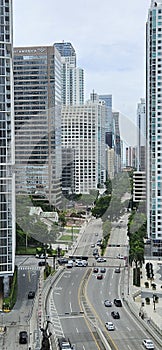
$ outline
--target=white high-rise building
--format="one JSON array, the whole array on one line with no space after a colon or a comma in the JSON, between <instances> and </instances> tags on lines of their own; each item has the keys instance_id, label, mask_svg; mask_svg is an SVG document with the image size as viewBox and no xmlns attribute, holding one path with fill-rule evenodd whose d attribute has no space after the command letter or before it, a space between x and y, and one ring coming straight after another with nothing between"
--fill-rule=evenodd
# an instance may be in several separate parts
<instances>
[{"instance_id":1,"label":"white high-rise building","mask_svg":"<svg viewBox=\"0 0 162 350\"><path fill-rule=\"evenodd\" d=\"M84 71L82 68L78 68L76 65L76 53L71 43L69 42L63 42L65 41L58 43L54 43L54 47L56 47L59 52L61 56L62 68L62 74L61 78L62 84L61 90L62 89L61 95L62 99L62 104L65 105L83 105L84 103Z\"/></svg>"},{"instance_id":2,"label":"white high-rise building","mask_svg":"<svg viewBox=\"0 0 162 350\"><path fill-rule=\"evenodd\" d=\"M152 254L162 256L162 1L155 0L157 1L151 1L151 5L148 12L148 18L146 28L146 76L147 80L146 93L146 108L147 130L147 213L148 237L151 238L152 246Z\"/></svg>"},{"instance_id":3,"label":"white high-rise building","mask_svg":"<svg viewBox=\"0 0 162 350\"><path fill-rule=\"evenodd\" d=\"M4 296L8 295L9 287L9 276L13 275L15 266L15 176L14 172L15 156L14 133L14 112L13 89L13 78L12 55L13 39L12 6L12 0L0 0L0 7L1 28L0 33L0 277L3 278L4 286Z\"/></svg>"},{"instance_id":4,"label":"white high-rise building","mask_svg":"<svg viewBox=\"0 0 162 350\"><path fill-rule=\"evenodd\" d=\"M103 187L106 180L106 155L105 132L105 127L106 111L105 102L94 99L91 98L84 106L62 106L62 146L69 149L70 148L74 150L74 193L88 193L92 189L97 189L98 183Z\"/></svg>"}]
</instances>

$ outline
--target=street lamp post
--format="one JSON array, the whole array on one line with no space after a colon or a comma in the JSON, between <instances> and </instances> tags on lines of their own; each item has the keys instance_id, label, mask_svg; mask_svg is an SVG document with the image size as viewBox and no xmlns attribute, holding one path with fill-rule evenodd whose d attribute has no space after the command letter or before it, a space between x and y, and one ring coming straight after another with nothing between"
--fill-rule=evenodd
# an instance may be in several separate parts
<instances>
[{"instance_id":1,"label":"street lamp post","mask_svg":"<svg viewBox=\"0 0 162 350\"><path fill-rule=\"evenodd\" d=\"M153 298L154 310L155 312L155 306L156 298L156 294L153 294Z\"/></svg>"}]
</instances>

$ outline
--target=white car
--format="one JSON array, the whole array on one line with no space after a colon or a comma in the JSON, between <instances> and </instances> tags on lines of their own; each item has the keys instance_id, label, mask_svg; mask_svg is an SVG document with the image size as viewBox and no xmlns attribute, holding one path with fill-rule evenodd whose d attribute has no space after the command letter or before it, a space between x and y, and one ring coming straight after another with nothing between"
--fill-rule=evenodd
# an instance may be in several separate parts
<instances>
[{"instance_id":1,"label":"white car","mask_svg":"<svg viewBox=\"0 0 162 350\"><path fill-rule=\"evenodd\" d=\"M110 330L115 330L115 326L114 325L112 322L106 322L105 325L106 329L112 331Z\"/></svg>"},{"instance_id":2,"label":"white car","mask_svg":"<svg viewBox=\"0 0 162 350\"><path fill-rule=\"evenodd\" d=\"M155 347L151 339L144 339L143 342L144 347L147 349L154 349Z\"/></svg>"},{"instance_id":3,"label":"white car","mask_svg":"<svg viewBox=\"0 0 162 350\"><path fill-rule=\"evenodd\" d=\"M97 262L106 262L106 259L102 257L98 257L97 260Z\"/></svg>"},{"instance_id":4,"label":"white car","mask_svg":"<svg viewBox=\"0 0 162 350\"><path fill-rule=\"evenodd\" d=\"M120 254L118 254L116 258L120 259L124 259L124 256Z\"/></svg>"}]
</instances>

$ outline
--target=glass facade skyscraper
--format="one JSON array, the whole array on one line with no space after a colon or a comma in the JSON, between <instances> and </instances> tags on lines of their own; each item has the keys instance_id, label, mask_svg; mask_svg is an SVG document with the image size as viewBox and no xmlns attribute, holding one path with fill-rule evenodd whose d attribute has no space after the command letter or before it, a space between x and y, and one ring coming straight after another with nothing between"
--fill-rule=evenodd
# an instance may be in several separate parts
<instances>
[{"instance_id":1,"label":"glass facade skyscraper","mask_svg":"<svg viewBox=\"0 0 162 350\"><path fill-rule=\"evenodd\" d=\"M61 57L58 51L52 46L44 46L39 47L24 47L14 48L14 92L15 114L15 128L16 132L15 139L16 165L16 194L37 194L49 200L50 203L58 207L61 205L61 171L62 167L61 152Z\"/></svg>"}]
</instances>

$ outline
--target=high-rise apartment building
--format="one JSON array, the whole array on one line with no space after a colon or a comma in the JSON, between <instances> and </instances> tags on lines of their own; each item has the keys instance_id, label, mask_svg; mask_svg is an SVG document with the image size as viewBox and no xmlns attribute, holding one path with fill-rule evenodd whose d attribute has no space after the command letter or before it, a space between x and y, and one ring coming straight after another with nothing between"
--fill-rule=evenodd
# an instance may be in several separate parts
<instances>
[{"instance_id":1,"label":"high-rise apartment building","mask_svg":"<svg viewBox=\"0 0 162 350\"><path fill-rule=\"evenodd\" d=\"M146 169L146 105L144 97L143 99L142 97L140 101L137 105L137 171L145 171Z\"/></svg>"},{"instance_id":2,"label":"high-rise apartment building","mask_svg":"<svg viewBox=\"0 0 162 350\"><path fill-rule=\"evenodd\" d=\"M42 46L38 47L20 47L14 48L14 93L15 115L15 129L16 133L15 138L16 164L16 193L21 194L37 194L46 199L52 204L59 207L61 202L61 172L62 168L61 149L61 57L57 49L53 46Z\"/></svg>"},{"instance_id":3,"label":"high-rise apartment building","mask_svg":"<svg viewBox=\"0 0 162 350\"><path fill-rule=\"evenodd\" d=\"M74 150L74 193L88 193L92 189L97 189L98 184L103 186L106 179L106 155L105 132L105 126L106 110L104 101L100 101L92 98L83 106L62 106L62 144L64 148L70 148Z\"/></svg>"},{"instance_id":4,"label":"high-rise apartment building","mask_svg":"<svg viewBox=\"0 0 162 350\"><path fill-rule=\"evenodd\" d=\"M14 112L13 89L13 78L12 55L13 36L12 13L12 0L1 0L0 3L0 277L3 278L4 286L4 296L8 295L9 285L9 277L13 274L15 266L15 179L14 168L15 161L14 128Z\"/></svg>"},{"instance_id":5,"label":"high-rise apartment building","mask_svg":"<svg viewBox=\"0 0 162 350\"><path fill-rule=\"evenodd\" d=\"M84 70L81 68L77 67L76 62L76 53L71 43L69 42L63 42L65 41L58 43L54 43L54 47L58 50L61 56L62 68L61 74L62 88L61 97L62 95L62 104L65 105L83 105L84 103Z\"/></svg>"},{"instance_id":6,"label":"high-rise apartment building","mask_svg":"<svg viewBox=\"0 0 162 350\"><path fill-rule=\"evenodd\" d=\"M148 237L151 238L152 246L152 255L162 255L162 1L157 0L155 1L151 1L151 5L148 12L148 18L146 26L146 100L146 108L147 130L147 213Z\"/></svg>"}]
</instances>

